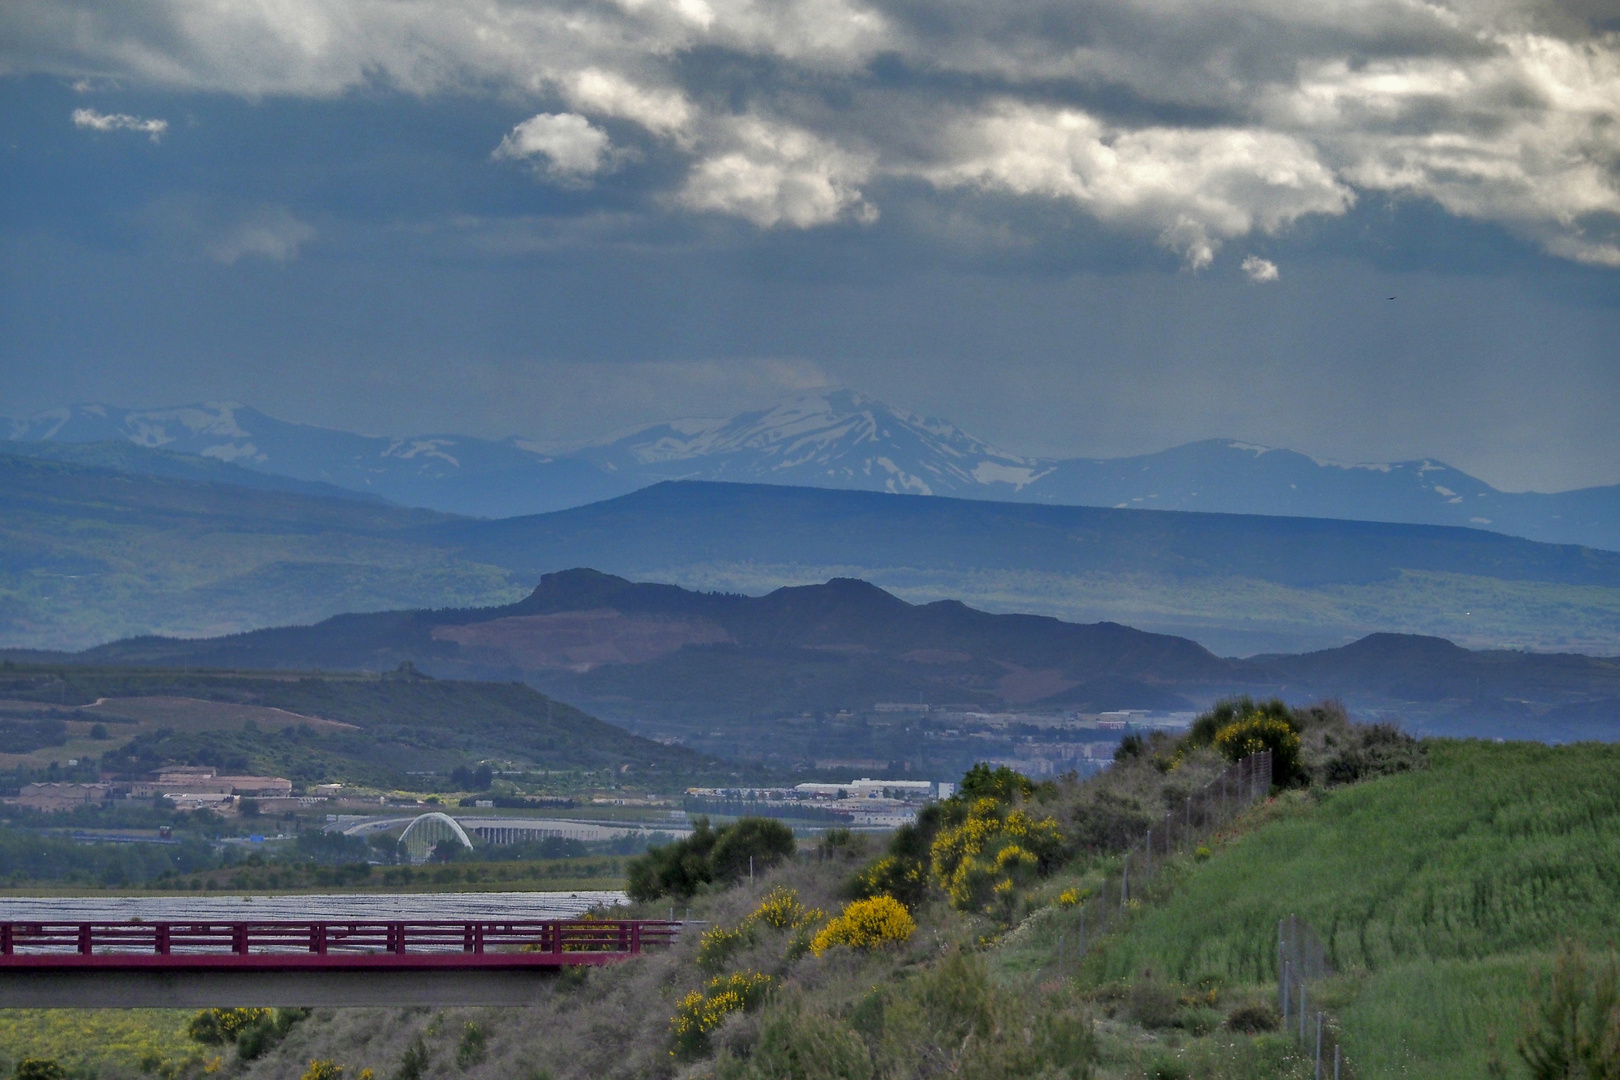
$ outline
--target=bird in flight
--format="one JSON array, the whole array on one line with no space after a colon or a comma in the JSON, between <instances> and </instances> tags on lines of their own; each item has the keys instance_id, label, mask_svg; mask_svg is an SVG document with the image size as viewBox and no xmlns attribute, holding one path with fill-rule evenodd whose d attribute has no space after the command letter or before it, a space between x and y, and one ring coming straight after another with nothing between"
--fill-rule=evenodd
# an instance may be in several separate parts
<instances>
[{"instance_id":1,"label":"bird in flight","mask_svg":"<svg viewBox=\"0 0 1620 1080\"><path fill-rule=\"evenodd\" d=\"M1397 299L1396 297L1392 296L1387 298L1388 300L1393 301Z\"/></svg>"}]
</instances>

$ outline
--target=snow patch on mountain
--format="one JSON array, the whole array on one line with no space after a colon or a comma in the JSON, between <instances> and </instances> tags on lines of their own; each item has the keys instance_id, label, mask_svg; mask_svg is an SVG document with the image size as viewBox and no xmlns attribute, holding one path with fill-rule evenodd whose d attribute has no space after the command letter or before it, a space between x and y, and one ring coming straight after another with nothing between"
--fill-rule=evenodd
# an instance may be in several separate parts
<instances>
[{"instance_id":1,"label":"snow patch on mountain","mask_svg":"<svg viewBox=\"0 0 1620 1080\"><path fill-rule=\"evenodd\" d=\"M132 411L97 404L58 409L8 424L12 439L87 442L121 439L172 452L205 455L267 473L330 484L412 505L488 517L506 517L563 509L623 494L665 480L730 481L1059 504L1482 526L1535 539L1620 549L1620 486L1556 494L1508 494L1435 460L1347 464L1232 439L1210 439L1127 459L1061 459L1026 458L989 445L944 420L912 414L851 390L834 389L724 419L676 419L570 452L525 439L489 440L442 434L401 437L368 436L279 421L234 401Z\"/></svg>"}]
</instances>

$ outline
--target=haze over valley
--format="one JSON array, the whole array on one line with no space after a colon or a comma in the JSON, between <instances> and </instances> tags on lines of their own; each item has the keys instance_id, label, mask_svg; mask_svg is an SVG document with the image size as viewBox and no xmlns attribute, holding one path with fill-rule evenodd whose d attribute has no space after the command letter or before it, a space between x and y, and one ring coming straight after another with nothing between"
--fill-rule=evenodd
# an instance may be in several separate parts
<instances>
[{"instance_id":1,"label":"haze over valley","mask_svg":"<svg viewBox=\"0 0 1620 1080\"><path fill-rule=\"evenodd\" d=\"M240 465L247 469L381 496L401 504L482 517L508 517L565 509L619 495L665 480L730 481L1051 504L1316 517L1476 527L1539 540L1620 550L1620 485L1556 493L1507 493L1436 460L1341 464L1231 439L1210 439L1140 456L1103 459L1022 457L990 446L943 420L923 418L850 390L788 400L777 407L718 420L675 420L567 451L548 451L526 438L493 441L452 434L364 436L281 421L243 405L221 402L151 410L82 404L10 421L14 452L49 454L52 448L30 444L118 441Z\"/></svg>"}]
</instances>

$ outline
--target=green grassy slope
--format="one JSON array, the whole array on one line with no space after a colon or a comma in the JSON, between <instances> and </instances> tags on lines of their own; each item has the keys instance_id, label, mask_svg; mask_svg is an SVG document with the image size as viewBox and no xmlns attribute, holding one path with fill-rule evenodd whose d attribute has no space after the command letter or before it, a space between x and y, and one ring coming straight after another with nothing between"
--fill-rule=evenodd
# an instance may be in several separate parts
<instances>
[{"instance_id":1,"label":"green grassy slope","mask_svg":"<svg viewBox=\"0 0 1620 1080\"><path fill-rule=\"evenodd\" d=\"M1329 792L1320 800L1291 797L1272 809L1278 819L1249 834L1194 871L1167 903L1152 907L1097 960L1102 978L1122 978L1150 967L1188 983L1209 975L1248 984L1274 980L1277 920L1293 912L1317 927L1345 980L1339 990L1346 1044L1364 1076L1478 1077L1483 1074L1490 1031L1511 1049L1531 972L1545 965L1561 938L1572 937L1600 946L1611 938L1620 907L1620 748L1588 744L1562 747L1441 741L1430 745L1430 769Z\"/></svg>"}]
</instances>

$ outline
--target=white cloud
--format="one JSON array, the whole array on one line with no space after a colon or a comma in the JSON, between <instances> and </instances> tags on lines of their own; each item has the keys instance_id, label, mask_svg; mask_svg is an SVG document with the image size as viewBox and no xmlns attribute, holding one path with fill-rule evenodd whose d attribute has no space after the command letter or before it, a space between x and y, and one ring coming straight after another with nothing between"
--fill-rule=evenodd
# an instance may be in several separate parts
<instances>
[{"instance_id":1,"label":"white cloud","mask_svg":"<svg viewBox=\"0 0 1620 1080\"><path fill-rule=\"evenodd\" d=\"M591 68L575 74L567 83L567 95L576 107L593 113L632 121L657 134L666 135L678 134L690 123L694 110L678 90L645 88L614 72Z\"/></svg>"},{"instance_id":2,"label":"white cloud","mask_svg":"<svg viewBox=\"0 0 1620 1080\"><path fill-rule=\"evenodd\" d=\"M1208 265L1223 239L1240 236L1258 228L1271 233L1308 213L1340 214L1353 202L1353 193L1318 159L1312 146L1298 139L1261 130L1218 128L1113 129L1084 112L1004 102L987 115L975 116L953 126L947 138L947 162L920 172L942 187L972 185L987 189L1073 201L1105 221L1138 224L1153 231L1164 245L1181 253L1193 269Z\"/></svg>"},{"instance_id":3,"label":"white cloud","mask_svg":"<svg viewBox=\"0 0 1620 1080\"><path fill-rule=\"evenodd\" d=\"M268 3L207 3L195 0L19 0L0 7L0 70L242 94L334 95L378 81L416 95L450 90L525 95L597 124L606 118L636 124L689 162L666 205L738 215L765 226L805 227L874 216L868 182L879 177L919 178L941 187L1052 199L1175 248L1193 266L1207 264L1221 244L1254 231L1278 231L1305 214L1342 214L1360 190L1433 200L1452 214L1505 226L1561 257L1620 267L1620 34L1602 29L1602 0L1339 0L1325 5L1286 0L1098 0L1094 2L961 0L942 6L887 0L285 0ZM161 121L80 110L80 126L162 135ZM918 78L872 81L867 72L877 58ZM757 73L718 87L715 71Z\"/></svg>"},{"instance_id":4,"label":"white cloud","mask_svg":"<svg viewBox=\"0 0 1620 1080\"><path fill-rule=\"evenodd\" d=\"M555 178L567 181L580 181L602 171L610 163L610 140L605 132L593 126L582 116L571 114L539 114L517 125L502 141L494 152L496 158L520 160L544 159L546 172Z\"/></svg>"},{"instance_id":5,"label":"white cloud","mask_svg":"<svg viewBox=\"0 0 1620 1080\"><path fill-rule=\"evenodd\" d=\"M80 108L73 111L72 120L75 126L102 132L110 132L124 130L147 134L153 142L158 142L168 129L168 120L143 118L125 114L103 114L89 108Z\"/></svg>"},{"instance_id":6,"label":"white cloud","mask_svg":"<svg viewBox=\"0 0 1620 1080\"><path fill-rule=\"evenodd\" d=\"M877 213L857 187L871 174L871 161L803 131L753 117L742 117L724 124L714 141L719 147L695 165L677 201L691 210L719 212L743 217L763 229L783 225L806 228L849 218L863 222L875 221Z\"/></svg>"},{"instance_id":7,"label":"white cloud","mask_svg":"<svg viewBox=\"0 0 1620 1080\"><path fill-rule=\"evenodd\" d=\"M261 257L276 262L286 262L295 259L301 247L315 238L316 230L282 206L263 206L253 210L231 223L218 227L217 234L205 245L209 256L220 264L231 265L246 257Z\"/></svg>"},{"instance_id":8,"label":"white cloud","mask_svg":"<svg viewBox=\"0 0 1620 1080\"><path fill-rule=\"evenodd\" d=\"M1267 283L1279 280L1280 274L1277 266L1274 262L1251 254L1242 261L1241 268L1245 275L1254 283Z\"/></svg>"}]
</instances>

